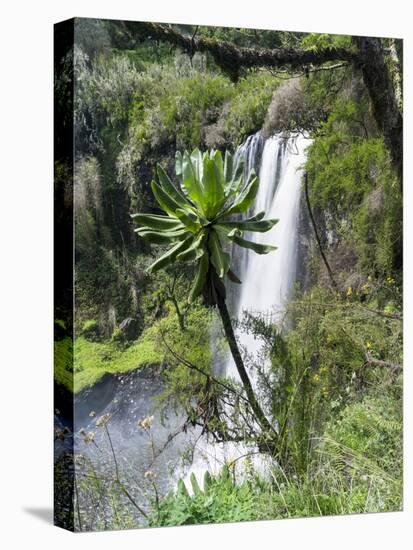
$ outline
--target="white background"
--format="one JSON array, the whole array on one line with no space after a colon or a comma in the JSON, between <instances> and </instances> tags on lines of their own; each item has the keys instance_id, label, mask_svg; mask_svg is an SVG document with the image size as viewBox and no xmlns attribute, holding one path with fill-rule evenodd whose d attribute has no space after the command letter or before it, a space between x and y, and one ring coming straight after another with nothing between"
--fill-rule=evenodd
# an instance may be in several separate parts
<instances>
[{"instance_id":1,"label":"white background","mask_svg":"<svg viewBox=\"0 0 413 550\"><path fill-rule=\"evenodd\" d=\"M115 547L125 549L187 548L208 549L271 547L334 549L402 549L411 547L413 515L412 450L412 376L410 372L411 355L412 265L409 242L412 236L412 205L411 178L412 118L411 39L412 27L408 1L350 0L295 0L290 2L255 0L185 0L137 2L132 0L6 1L1 6L0 121L0 245L0 408L0 458L0 545L7 550L16 548L103 549ZM379 35L405 38L405 243L405 320L406 351L405 362L405 509L403 513L295 520L73 535L50 525L52 501L52 116L52 23L74 16L81 16L265 28L281 30Z\"/></svg>"}]
</instances>

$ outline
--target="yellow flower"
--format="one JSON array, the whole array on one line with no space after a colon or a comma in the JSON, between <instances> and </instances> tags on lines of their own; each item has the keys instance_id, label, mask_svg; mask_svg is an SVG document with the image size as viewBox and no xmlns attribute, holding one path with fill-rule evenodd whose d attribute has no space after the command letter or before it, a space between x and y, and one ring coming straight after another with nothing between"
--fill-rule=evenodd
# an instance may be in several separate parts
<instances>
[{"instance_id":1,"label":"yellow flower","mask_svg":"<svg viewBox=\"0 0 413 550\"><path fill-rule=\"evenodd\" d=\"M90 432L87 433L84 439L84 442L87 444L94 441L95 436L95 432L90 431Z\"/></svg>"},{"instance_id":2,"label":"yellow flower","mask_svg":"<svg viewBox=\"0 0 413 550\"><path fill-rule=\"evenodd\" d=\"M102 427L106 425L109 420L111 416L111 414L110 413L106 413L98 418L96 421L96 426L98 427Z\"/></svg>"},{"instance_id":3,"label":"yellow flower","mask_svg":"<svg viewBox=\"0 0 413 550\"><path fill-rule=\"evenodd\" d=\"M367 349L371 349L372 347L371 341L370 343L369 340L366 344Z\"/></svg>"},{"instance_id":4,"label":"yellow flower","mask_svg":"<svg viewBox=\"0 0 413 550\"><path fill-rule=\"evenodd\" d=\"M313 381L317 383L318 382L320 381L320 376L317 374L316 373L313 377Z\"/></svg>"},{"instance_id":5,"label":"yellow flower","mask_svg":"<svg viewBox=\"0 0 413 550\"><path fill-rule=\"evenodd\" d=\"M150 428L153 422L154 418L153 414L152 416L147 417L138 421L137 425L141 428L146 429Z\"/></svg>"},{"instance_id":6,"label":"yellow flower","mask_svg":"<svg viewBox=\"0 0 413 550\"><path fill-rule=\"evenodd\" d=\"M352 295L353 291L351 286L349 286L347 290L347 294L346 292L347 296L348 296Z\"/></svg>"}]
</instances>

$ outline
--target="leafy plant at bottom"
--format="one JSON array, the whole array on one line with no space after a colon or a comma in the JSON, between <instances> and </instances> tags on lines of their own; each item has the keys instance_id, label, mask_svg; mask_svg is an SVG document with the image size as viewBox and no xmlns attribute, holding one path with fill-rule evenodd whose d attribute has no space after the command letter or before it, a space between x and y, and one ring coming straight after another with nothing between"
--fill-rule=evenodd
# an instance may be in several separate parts
<instances>
[{"instance_id":1,"label":"leafy plant at bottom","mask_svg":"<svg viewBox=\"0 0 413 550\"><path fill-rule=\"evenodd\" d=\"M247 521L256 518L255 507L256 495L250 484L246 481L238 485L234 483L228 466L225 465L218 476L213 477L206 471L204 478L204 486L202 490L193 472L190 478L193 495L189 493L183 480L179 481L176 493L168 495L160 504L158 512L149 518L149 525L182 525L206 523L216 523L232 521Z\"/></svg>"}]
</instances>

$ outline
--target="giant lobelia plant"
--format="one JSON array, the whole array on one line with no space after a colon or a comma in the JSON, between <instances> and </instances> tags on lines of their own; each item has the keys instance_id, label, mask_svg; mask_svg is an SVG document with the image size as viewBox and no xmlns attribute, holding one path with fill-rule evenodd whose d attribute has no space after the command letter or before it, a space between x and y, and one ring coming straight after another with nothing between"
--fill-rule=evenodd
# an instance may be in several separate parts
<instances>
[{"instance_id":1,"label":"giant lobelia plant","mask_svg":"<svg viewBox=\"0 0 413 550\"><path fill-rule=\"evenodd\" d=\"M220 151L201 152L196 148L192 153L176 153L175 171L179 182L179 188L174 185L161 166L157 166L158 183L153 180L151 186L157 202L166 215L158 215L141 213L133 214L132 218L139 224L136 231L140 237L154 244L170 245L169 249L148 268L148 272L155 272L176 262L195 262L196 274L189 298L190 303L201 294L207 305L218 307L229 346L249 402L259 424L263 430L275 433L257 400L239 350L226 304L225 286L223 282L225 275L234 283L241 282L231 269L229 253L224 249L231 243L250 249L259 254L269 253L277 247L246 240L243 232L267 232L277 223L276 219L264 219L265 213L261 212L245 219L240 216L250 210L258 191L259 181L254 169L245 178L243 158L234 166L232 155L227 151L223 159Z\"/></svg>"}]
</instances>

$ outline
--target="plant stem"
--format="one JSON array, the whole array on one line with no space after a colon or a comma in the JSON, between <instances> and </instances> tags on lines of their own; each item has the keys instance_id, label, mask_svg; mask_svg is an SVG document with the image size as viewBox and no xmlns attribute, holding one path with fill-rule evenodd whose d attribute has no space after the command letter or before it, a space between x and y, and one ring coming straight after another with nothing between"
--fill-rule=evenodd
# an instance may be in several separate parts
<instances>
[{"instance_id":1,"label":"plant stem","mask_svg":"<svg viewBox=\"0 0 413 550\"><path fill-rule=\"evenodd\" d=\"M149 516L146 513L137 503L127 490L120 478L120 474L117 460L115 452L110 434L106 423L105 428L107 436L109 441L112 454L115 466L116 477L116 481L118 485L122 491L125 495L141 514L146 518Z\"/></svg>"},{"instance_id":2,"label":"plant stem","mask_svg":"<svg viewBox=\"0 0 413 550\"><path fill-rule=\"evenodd\" d=\"M315 235L319 250L325 265L332 284L335 289L338 290L338 287L334 277L333 273L325 255L318 232L317 227L312 210L309 196L308 183L308 176L305 172L304 179L305 195L308 211Z\"/></svg>"},{"instance_id":3,"label":"plant stem","mask_svg":"<svg viewBox=\"0 0 413 550\"><path fill-rule=\"evenodd\" d=\"M76 475L74 472L74 484L76 499L76 506L78 518L79 526L79 531L83 531L82 526L81 515L80 510L79 495L76 477Z\"/></svg>"},{"instance_id":4,"label":"plant stem","mask_svg":"<svg viewBox=\"0 0 413 550\"><path fill-rule=\"evenodd\" d=\"M217 305L222 321L224 330L230 349L233 358L239 375L247 396L250 405L261 428L265 431L274 434L277 438L277 433L266 417L261 407L258 402L249 377L245 367L237 344L230 317L225 300L217 291Z\"/></svg>"}]
</instances>

